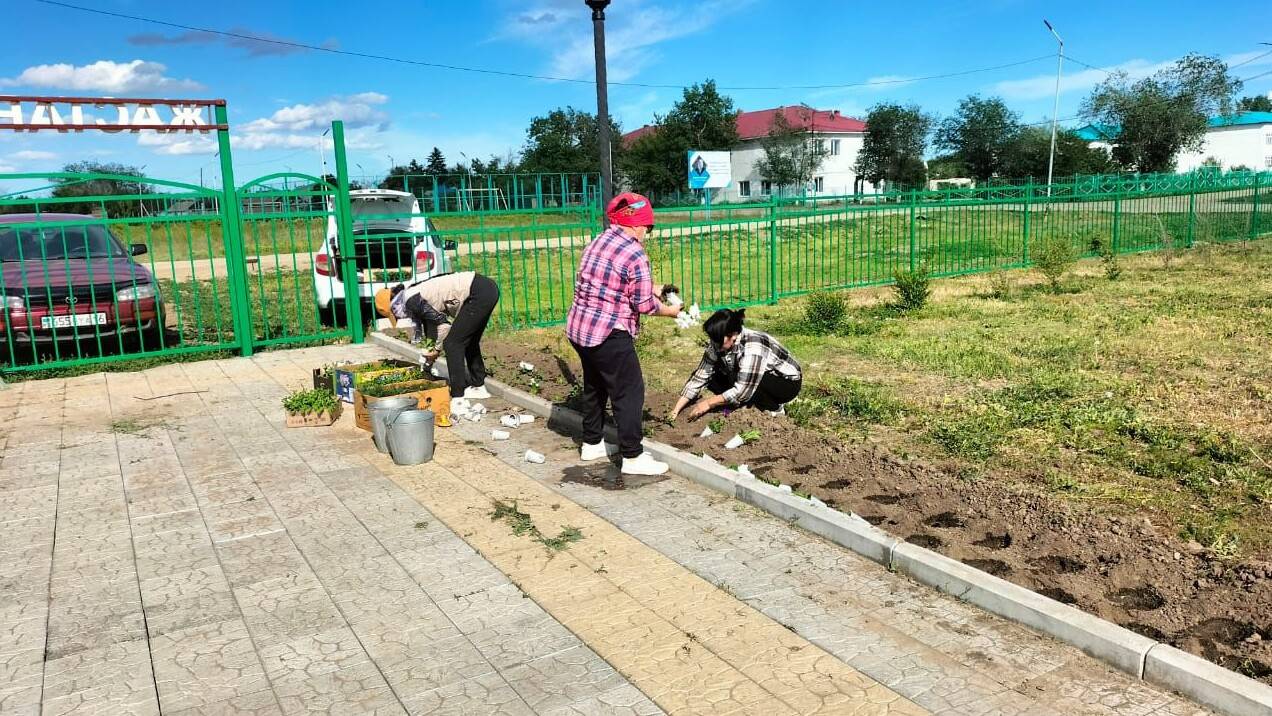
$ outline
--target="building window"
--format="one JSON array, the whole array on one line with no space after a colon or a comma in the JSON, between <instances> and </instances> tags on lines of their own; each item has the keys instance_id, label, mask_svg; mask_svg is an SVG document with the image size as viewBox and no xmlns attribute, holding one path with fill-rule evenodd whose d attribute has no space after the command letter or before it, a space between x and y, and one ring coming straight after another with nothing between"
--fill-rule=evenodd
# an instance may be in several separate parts
<instances>
[{"instance_id":1,"label":"building window","mask_svg":"<svg viewBox=\"0 0 1272 716\"><path fill-rule=\"evenodd\" d=\"M822 193L824 190L824 177L814 177L814 183L813 188L815 193Z\"/></svg>"},{"instance_id":2,"label":"building window","mask_svg":"<svg viewBox=\"0 0 1272 716\"><path fill-rule=\"evenodd\" d=\"M837 139L832 139L830 143L830 156L836 156L840 155L841 151L841 140Z\"/></svg>"},{"instance_id":3,"label":"building window","mask_svg":"<svg viewBox=\"0 0 1272 716\"><path fill-rule=\"evenodd\" d=\"M772 186L770 181L766 180L762 180L761 185L761 195L766 196L771 195L772 191Z\"/></svg>"},{"instance_id":4,"label":"building window","mask_svg":"<svg viewBox=\"0 0 1272 716\"><path fill-rule=\"evenodd\" d=\"M1272 169L1272 155L1270 155L1265 157L1265 168L1268 168Z\"/></svg>"},{"instance_id":5,"label":"building window","mask_svg":"<svg viewBox=\"0 0 1272 716\"><path fill-rule=\"evenodd\" d=\"M740 181L738 185L738 190L739 196L744 197L749 197L751 194L750 181Z\"/></svg>"},{"instance_id":6,"label":"building window","mask_svg":"<svg viewBox=\"0 0 1272 716\"><path fill-rule=\"evenodd\" d=\"M1272 145L1272 133L1267 133L1269 134L1265 135L1266 144L1271 145Z\"/></svg>"}]
</instances>

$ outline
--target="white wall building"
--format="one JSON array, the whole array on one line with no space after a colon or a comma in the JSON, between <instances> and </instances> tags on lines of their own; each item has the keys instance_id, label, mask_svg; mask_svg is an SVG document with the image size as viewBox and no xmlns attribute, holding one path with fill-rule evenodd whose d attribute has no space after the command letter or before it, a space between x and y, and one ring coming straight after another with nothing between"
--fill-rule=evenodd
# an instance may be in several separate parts
<instances>
[{"instance_id":1,"label":"white wall building","mask_svg":"<svg viewBox=\"0 0 1272 716\"><path fill-rule=\"evenodd\" d=\"M1177 159L1176 168L1182 172L1199 168L1209 159L1217 160L1225 171L1239 165L1254 170L1272 170L1272 112L1240 112L1230 117L1216 117L1210 119L1203 145L1199 151L1181 153Z\"/></svg>"},{"instance_id":2,"label":"white wall building","mask_svg":"<svg viewBox=\"0 0 1272 716\"><path fill-rule=\"evenodd\" d=\"M763 156L762 140L768 135L777 112L782 112L789 127L811 131L824 145L826 154L808 186L802 188L802 192L810 196L850 194L854 192L857 175L853 168L863 144L866 125L862 121L843 115L837 110L817 110L804 106L786 106L773 109L737 113L737 127L740 143L731 152L731 180L728 187L716 191L712 199L720 203L763 200L781 190L758 172L756 164ZM658 128L647 125L623 136L624 142L629 143ZM870 193L875 190L872 184L865 181L859 190ZM787 193L801 193L801 187L787 187Z\"/></svg>"},{"instance_id":3,"label":"white wall building","mask_svg":"<svg viewBox=\"0 0 1272 716\"><path fill-rule=\"evenodd\" d=\"M1214 117L1207 121L1209 125L1200 150L1183 152L1176 158L1176 171L1185 172L1202 167L1208 160L1219 162L1221 168L1227 170L1237 167L1244 167L1257 171L1272 170L1272 112L1238 112L1230 116ZM1077 130L1077 134L1088 141L1090 146L1110 150L1116 142L1117 129L1101 125L1089 125Z\"/></svg>"}]
</instances>

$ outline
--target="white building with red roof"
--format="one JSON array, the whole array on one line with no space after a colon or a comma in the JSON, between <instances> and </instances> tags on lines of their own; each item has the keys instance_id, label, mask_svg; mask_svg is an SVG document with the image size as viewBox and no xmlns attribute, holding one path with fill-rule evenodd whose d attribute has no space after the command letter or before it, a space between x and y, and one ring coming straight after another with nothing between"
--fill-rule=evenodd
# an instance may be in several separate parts
<instances>
[{"instance_id":1,"label":"white building with red roof","mask_svg":"<svg viewBox=\"0 0 1272 716\"><path fill-rule=\"evenodd\" d=\"M782 112L790 128L805 130L824 146L825 155L817 171L806 187L787 187L787 194L834 195L850 194L857 190L873 193L875 187L867 181L856 187L857 175L853 168L863 144L866 126L862 121L842 114L837 110L820 110L801 105L737 113L736 126L740 142L731 152L731 184L713 195L715 200L733 202L765 199L781 190L758 172L756 165L763 156L763 141L770 131L777 113ZM622 140L628 145L646 134L656 131L658 127L647 125L624 135Z\"/></svg>"}]
</instances>

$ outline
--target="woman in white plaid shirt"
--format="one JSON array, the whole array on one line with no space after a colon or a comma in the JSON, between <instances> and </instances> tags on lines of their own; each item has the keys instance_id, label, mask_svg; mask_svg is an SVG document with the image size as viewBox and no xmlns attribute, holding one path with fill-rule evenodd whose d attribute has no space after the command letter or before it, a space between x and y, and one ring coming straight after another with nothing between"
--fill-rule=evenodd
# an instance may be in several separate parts
<instances>
[{"instance_id":1,"label":"woman in white plaid shirt","mask_svg":"<svg viewBox=\"0 0 1272 716\"><path fill-rule=\"evenodd\" d=\"M702 327L711 341L698 367L690 377L669 417L673 420L692 403L688 414L691 419L697 418L716 408L726 405L737 407L751 406L775 414L784 414L783 406L797 397L802 385L802 369L786 348L768 333L744 328L744 310L721 309L708 318ZM715 394L708 398L697 400L705 388Z\"/></svg>"}]
</instances>

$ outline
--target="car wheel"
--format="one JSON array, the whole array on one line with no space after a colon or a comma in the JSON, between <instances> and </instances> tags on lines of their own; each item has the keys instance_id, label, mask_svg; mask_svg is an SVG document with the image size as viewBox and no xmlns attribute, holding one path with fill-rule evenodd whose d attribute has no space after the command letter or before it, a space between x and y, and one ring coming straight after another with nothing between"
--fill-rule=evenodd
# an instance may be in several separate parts
<instances>
[{"instance_id":1,"label":"car wheel","mask_svg":"<svg viewBox=\"0 0 1272 716\"><path fill-rule=\"evenodd\" d=\"M326 307L318 306L319 321L323 327L337 327L343 320L344 314L343 307L338 305L336 301L332 300Z\"/></svg>"}]
</instances>

